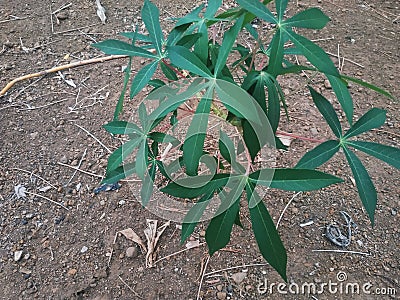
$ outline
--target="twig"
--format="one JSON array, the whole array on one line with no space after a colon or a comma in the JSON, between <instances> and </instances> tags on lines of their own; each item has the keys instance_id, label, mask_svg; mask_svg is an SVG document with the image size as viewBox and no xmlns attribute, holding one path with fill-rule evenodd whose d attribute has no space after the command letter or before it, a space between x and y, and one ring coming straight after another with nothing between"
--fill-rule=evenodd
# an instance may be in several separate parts
<instances>
[{"instance_id":1,"label":"twig","mask_svg":"<svg viewBox=\"0 0 400 300\"><path fill-rule=\"evenodd\" d=\"M258 266L263 266L270 265L267 263L257 263L253 264L249 264L238 266L231 267L218 270L207 273L203 276L210 276L210 275L226 271L231 270L242 268Z\"/></svg>"},{"instance_id":2,"label":"twig","mask_svg":"<svg viewBox=\"0 0 400 300\"><path fill-rule=\"evenodd\" d=\"M52 73L67 69L94 63L101 63L110 60L123 58L127 58L129 56L125 55L112 55L104 57L90 59L59 66L50 69L35 73L33 73L19 77L15 79L10 82L1 90L0 95L1 96L5 95L6 92L16 83L25 80L33 78L38 77Z\"/></svg>"},{"instance_id":3,"label":"twig","mask_svg":"<svg viewBox=\"0 0 400 300\"><path fill-rule=\"evenodd\" d=\"M73 124L78 127L82 130L84 131L94 139L103 147L109 152L107 153L111 153L113 152L98 139L91 133L87 130L81 126L75 123Z\"/></svg>"},{"instance_id":4,"label":"twig","mask_svg":"<svg viewBox=\"0 0 400 300\"><path fill-rule=\"evenodd\" d=\"M295 198L295 197L301 193L302 192L298 192L294 195L292 196L294 197L292 197L284 208L278 220L276 225L276 229L278 229L280 222L285 212L291 203Z\"/></svg>"},{"instance_id":5,"label":"twig","mask_svg":"<svg viewBox=\"0 0 400 300\"><path fill-rule=\"evenodd\" d=\"M119 276L118 277L121 281L129 290L135 294L135 296L141 299L144 299L131 287Z\"/></svg>"},{"instance_id":6,"label":"twig","mask_svg":"<svg viewBox=\"0 0 400 300\"><path fill-rule=\"evenodd\" d=\"M291 138L307 141L313 142L320 143L322 143L326 141L322 140L311 138L304 137L289 133L285 132L284 132L277 130L276 133L277 134L279 135L293 137Z\"/></svg>"},{"instance_id":7,"label":"twig","mask_svg":"<svg viewBox=\"0 0 400 300\"><path fill-rule=\"evenodd\" d=\"M18 168L13 168L13 170L16 170L21 171L27 173L29 173L32 177L32 175L40 179L45 182L51 186L55 189L57 189L57 187L53 185L48 181L38 175L34 174L33 171L30 171Z\"/></svg>"},{"instance_id":8,"label":"twig","mask_svg":"<svg viewBox=\"0 0 400 300\"><path fill-rule=\"evenodd\" d=\"M29 107L25 108L19 109L21 111L32 110L44 108L52 105L67 101L68 100L70 99L63 99L61 100L60 100L47 104L40 106L38 106L32 107L26 104Z\"/></svg>"},{"instance_id":9,"label":"twig","mask_svg":"<svg viewBox=\"0 0 400 300\"><path fill-rule=\"evenodd\" d=\"M154 265L161 261L176 255L184 252L194 248L197 248L207 243L204 242L202 243L201 243L197 246L195 247L187 248L180 250L176 252L163 257L159 259L154 262Z\"/></svg>"},{"instance_id":10,"label":"twig","mask_svg":"<svg viewBox=\"0 0 400 300\"><path fill-rule=\"evenodd\" d=\"M85 171L74 166L73 166L59 162L57 162L57 164L71 168L81 172L88 175L96 177L103 179L104 177L104 176L96 174L86 171Z\"/></svg>"},{"instance_id":11,"label":"twig","mask_svg":"<svg viewBox=\"0 0 400 300\"><path fill-rule=\"evenodd\" d=\"M27 17L22 17L22 18L14 16L10 16L14 18L13 19L9 19L0 21L0 24L13 21L22 20L29 18Z\"/></svg>"},{"instance_id":12,"label":"twig","mask_svg":"<svg viewBox=\"0 0 400 300\"><path fill-rule=\"evenodd\" d=\"M343 59L358 66L362 68L366 68L364 66L352 60L345 58ZM334 57L337 57L338 59L338 55L336 54L334 54L329 52L325 52L328 54Z\"/></svg>"},{"instance_id":13,"label":"twig","mask_svg":"<svg viewBox=\"0 0 400 300\"><path fill-rule=\"evenodd\" d=\"M70 210L62 204L53 200L52 200L49 198L32 192L25 191L25 193L33 195L44 199L65 209L68 210Z\"/></svg>"},{"instance_id":14,"label":"twig","mask_svg":"<svg viewBox=\"0 0 400 300\"><path fill-rule=\"evenodd\" d=\"M54 24L53 19L52 4L50 0L50 15L51 27L51 31L53 35L54 33Z\"/></svg>"},{"instance_id":15,"label":"twig","mask_svg":"<svg viewBox=\"0 0 400 300\"><path fill-rule=\"evenodd\" d=\"M362 255L371 256L371 253L362 252L354 251L341 250L333 249L313 249L312 252L331 252L342 253L357 254Z\"/></svg>"},{"instance_id":16,"label":"twig","mask_svg":"<svg viewBox=\"0 0 400 300\"><path fill-rule=\"evenodd\" d=\"M87 147L84 151L84 152L77 166L77 170L76 168L73 174L69 180L64 186L68 186L71 182L75 176L83 161L84 157L85 157L87 152Z\"/></svg>"},{"instance_id":17,"label":"twig","mask_svg":"<svg viewBox=\"0 0 400 300\"><path fill-rule=\"evenodd\" d=\"M99 25L97 24L94 24L86 26L76 28L63 31L57 32L52 33L54 34L61 34L70 32L79 30L84 29L95 26Z\"/></svg>"},{"instance_id":18,"label":"twig","mask_svg":"<svg viewBox=\"0 0 400 300\"><path fill-rule=\"evenodd\" d=\"M205 274L205 272L207 268L210 258L210 257L208 254L206 262L203 269L202 275L200 281L197 295L196 299L199 300L200 298L200 294L203 281Z\"/></svg>"},{"instance_id":19,"label":"twig","mask_svg":"<svg viewBox=\"0 0 400 300\"><path fill-rule=\"evenodd\" d=\"M72 4L73 3L69 3L67 4L66 4L62 6L58 9L51 13L54 14L55 14L71 6Z\"/></svg>"}]
</instances>

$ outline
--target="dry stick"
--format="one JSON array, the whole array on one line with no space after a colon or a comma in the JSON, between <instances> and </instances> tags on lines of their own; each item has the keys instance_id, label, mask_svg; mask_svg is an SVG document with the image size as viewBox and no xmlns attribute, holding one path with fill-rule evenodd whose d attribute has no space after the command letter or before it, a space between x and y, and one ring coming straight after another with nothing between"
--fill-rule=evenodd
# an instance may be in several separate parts
<instances>
[{"instance_id":1,"label":"dry stick","mask_svg":"<svg viewBox=\"0 0 400 300\"><path fill-rule=\"evenodd\" d=\"M73 4L71 3L67 3L69 4L64 4L66 5L62 6L58 9L51 13L54 14L55 14L71 6Z\"/></svg>"},{"instance_id":2,"label":"dry stick","mask_svg":"<svg viewBox=\"0 0 400 300\"><path fill-rule=\"evenodd\" d=\"M76 168L73 174L69 180L64 186L68 186L71 182L75 176L83 161L85 157L87 152L87 147L84 151L84 152L77 166L77 170Z\"/></svg>"},{"instance_id":3,"label":"dry stick","mask_svg":"<svg viewBox=\"0 0 400 300\"><path fill-rule=\"evenodd\" d=\"M86 171L85 171L74 166L73 166L59 162L57 162L57 164L71 168L88 175L96 177L103 179L104 177L104 176L93 173Z\"/></svg>"},{"instance_id":4,"label":"dry stick","mask_svg":"<svg viewBox=\"0 0 400 300\"><path fill-rule=\"evenodd\" d=\"M362 255L371 256L371 253L362 252L354 251L341 250L333 249L313 249L312 252L330 252L343 253L358 254Z\"/></svg>"},{"instance_id":5,"label":"dry stick","mask_svg":"<svg viewBox=\"0 0 400 300\"><path fill-rule=\"evenodd\" d=\"M358 66L362 68L366 68L364 66L352 60L345 58L343 59ZM326 52L327 54L332 56L334 57L338 57L337 54L329 53L331 52Z\"/></svg>"},{"instance_id":6,"label":"dry stick","mask_svg":"<svg viewBox=\"0 0 400 300\"><path fill-rule=\"evenodd\" d=\"M76 28L63 31L57 32L52 33L54 34L60 34L76 31L82 29L88 28L91 27L98 25L99 24L94 24L86 26Z\"/></svg>"},{"instance_id":7,"label":"dry stick","mask_svg":"<svg viewBox=\"0 0 400 300\"><path fill-rule=\"evenodd\" d=\"M112 55L104 57L90 59L72 63L56 67L50 69L35 73L33 73L19 77L13 80L6 85L6 87L1 90L0 95L1 96L5 95L6 92L16 83L25 80L33 78L38 77L52 73L67 69L94 63L101 63L110 60L122 58L126 58L129 56L125 55Z\"/></svg>"},{"instance_id":8,"label":"dry stick","mask_svg":"<svg viewBox=\"0 0 400 300\"><path fill-rule=\"evenodd\" d=\"M15 18L13 19L4 20L0 21L0 24L13 21L22 20L26 19L29 17L25 17L21 18L13 16Z\"/></svg>"},{"instance_id":9,"label":"dry stick","mask_svg":"<svg viewBox=\"0 0 400 300\"><path fill-rule=\"evenodd\" d=\"M119 276L118 277L121 281L129 290L135 294L135 296L141 299L144 299L132 288Z\"/></svg>"},{"instance_id":10,"label":"dry stick","mask_svg":"<svg viewBox=\"0 0 400 300\"><path fill-rule=\"evenodd\" d=\"M200 298L200 294L203 281L205 274L205 272L207 268L210 258L210 256L208 255L202 274L199 285L199 287L196 299L199 300Z\"/></svg>"},{"instance_id":11,"label":"dry stick","mask_svg":"<svg viewBox=\"0 0 400 300\"><path fill-rule=\"evenodd\" d=\"M68 210L70 210L62 204L53 200L50 199L50 198L34 193L26 191L25 192L25 193L33 195L44 199L65 209Z\"/></svg>"},{"instance_id":12,"label":"dry stick","mask_svg":"<svg viewBox=\"0 0 400 300\"><path fill-rule=\"evenodd\" d=\"M282 219L285 212L291 203L295 198L295 197L301 193L302 192L297 192L289 201L285 207L284 208L278 220L276 225L276 229L278 229L281 219Z\"/></svg>"},{"instance_id":13,"label":"dry stick","mask_svg":"<svg viewBox=\"0 0 400 300\"><path fill-rule=\"evenodd\" d=\"M67 101L68 100L70 99L63 99L61 100L60 100L47 104L40 106L32 107L28 106L28 108L25 108L19 109L20 111L31 110L39 109L43 108L56 104Z\"/></svg>"},{"instance_id":14,"label":"dry stick","mask_svg":"<svg viewBox=\"0 0 400 300\"><path fill-rule=\"evenodd\" d=\"M32 175L40 179L48 184L54 188L57 189L57 187L53 185L48 181L38 175L34 174L33 171L30 171L18 168L13 168L13 170L16 170L28 173L32 176Z\"/></svg>"},{"instance_id":15,"label":"dry stick","mask_svg":"<svg viewBox=\"0 0 400 300\"><path fill-rule=\"evenodd\" d=\"M254 264L249 264L238 266L231 267L218 270L210 272L205 274L205 276L210 276L210 275L226 271L235 269L251 267L258 266L263 266L270 265L267 263L256 263Z\"/></svg>"},{"instance_id":16,"label":"dry stick","mask_svg":"<svg viewBox=\"0 0 400 300\"><path fill-rule=\"evenodd\" d=\"M103 147L109 152L107 153L111 153L113 152L98 139L91 133L87 130L81 126L75 123L73 124L78 127L82 130L84 131L94 139Z\"/></svg>"},{"instance_id":17,"label":"dry stick","mask_svg":"<svg viewBox=\"0 0 400 300\"><path fill-rule=\"evenodd\" d=\"M204 242L202 243L201 243L197 246L196 247L186 248L176 252L163 257L159 259L154 262L154 265L161 261L176 255L189 250L195 248L197 248L207 243Z\"/></svg>"}]
</instances>

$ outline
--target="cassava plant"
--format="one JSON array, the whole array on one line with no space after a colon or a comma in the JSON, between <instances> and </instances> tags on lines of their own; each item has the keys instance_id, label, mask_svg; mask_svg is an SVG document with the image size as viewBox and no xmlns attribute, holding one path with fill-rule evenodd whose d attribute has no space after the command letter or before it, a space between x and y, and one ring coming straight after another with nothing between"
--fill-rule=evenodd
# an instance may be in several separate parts
<instances>
[{"instance_id":1,"label":"cassava plant","mask_svg":"<svg viewBox=\"0 0 400 300\"><path fill-rule=\"evenodd\" d=\"M109 156L104 183L114 183L135 173L142 181L140 197L143 206L148 205L156 182L162 186L160 191L176 199L191 199L192 206L182 221L182 243L191 234L208 206L218 203L209 222L205 236L211 255L228 243L233 224L241 225L239 212L246 198L252 226L261 254L286 281L287 254L275 225L259 193L259 186L291 191L317 190L343 181L335 176L316 170L342 149L353 174L361 201L373 226L377 194L368 172L354 151L355 148L400 169L400 149L385 145L356 139L359 135L384 124L387 115L384 109L372 108L357 120L353 119L353 100L348 88L349 80L393 99L389 93L369 83L341 74L323 49L299 33L298 28L320 30L330 20L319 8L309 8L287 18L284 14L289 0L274 1L275 14L266 6L273 0L236 0L238 6L220 13L221 0L214 0L195 8L184 17L175 19L174 26L166 35L160 24L158 8L149 0L145 0L141 13L146 32L125 32L120 34L131 41L107 40L93 45L107 54L126 55L129 60L125 73L123 90L115 109L114 120L103 126L112 135L127 135L129 139ZM255 163L263 148L287 149L276 136L281 116L281 107L287 115L285 100L280 81L281 77L288 74L299 74L304 71L321 74L328 79L346 119L341 123L332 103L312 87L313 83L309 81L308 88L315 105L334 134L335 139L325 141L304 155L294 168L263 167ZM136 121L120 121L125 95L131 75L131 63L136 56L147 62L133 77L130 87L130 99L135 97L150 85L153 89L147 101L139 105ZM210 120L216 117L225 119L241 136L239 142L230 131L220 127L217 136L210 135ZM182 121L182 111L192 115L183 138L178 138L171 129ZM167 165L166 158L171 148L177 149L180 154ZM256 18L269 25L270 29L257 28L251 24ZM305 57L309 64L301 65L293 63L295 55ZM244 36L253 40L247 46L237 42ZM209 143L212 138L218 141L216 148L211 149ZM348 130L342 130L346 120ZM150 109L146 103L153 105Z\"/></svg>"}]
</instances>

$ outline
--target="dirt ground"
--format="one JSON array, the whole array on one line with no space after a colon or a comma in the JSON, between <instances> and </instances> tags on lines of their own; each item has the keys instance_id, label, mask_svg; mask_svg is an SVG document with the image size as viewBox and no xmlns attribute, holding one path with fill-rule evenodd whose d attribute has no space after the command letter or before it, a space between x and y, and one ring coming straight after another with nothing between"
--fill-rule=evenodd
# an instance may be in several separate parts
<instances>
[{"instance_id":1,"label":"dirt ground","mask_svg":"<svg viewBox=\"0 0 400 300\"><path fill-rule=\"evenodd\" d=\"M297 194L272 190L265 196L265 202L276 223L287 203L293 198L280 223L279 230L288 252L288 287L279 286L282 280L260 255L246 215L241 216L245 230L235 226L230 244L208 260L204 237L204 224L199 226L191 238L192 243L200 242L200 246L189 249L180 244L180 225L172 222L160 238L157 256L160 261L152 268L146 268L144 254L136 247L132 253L126 253L128 248L137 245L121 236L114 242L117 231L131 227L143 240L147 219L157 219L161 225L165 221L140 206L132 187L134 183L122 183L121 190L92 194L104 174L109 152L120 144L100 127L110 121L122 86L122 67L127 64L126 60L114 60L62 71L65 79L72 80L76 87L70 85L57 73L16 84L0 102L0 299L353 299L398 299L400 294L400 172L377 160L363 156L366 165L376 185L378 196L375 227L371 227L352 180L350 171L341 154L321 169L344 178L345 183L314 192ZM17 77L74 61L97 57L102 54L91 46L93 42L115 37L118 32L131 31L135 22L140 21L141 0L101 1L107 12L107 22L103 25L96 14L95 1L79 0L68 2L59 0L41 1L0 1L0 89ZM364 79L386 89L396 97L400 97L399 63L400 59L400 3L394 0L348 1L341 0L323 1L300 0L289 5L288 16L309 6L318 6L332 19L327 27L313 36L338 65L336 54L345 59L342 69L344 74ZM283 79L283 85L292 118L290 123L283 123L280 129L304 137L319 139L329 138L329 132L304 91L305 82ZM373 106L387 109L387 122L381 129L365 135L365 139L400 147L400 104L359 86L352 85L356 118ZM330 243L323 235L325 226L333 220L340 220L340 210L349 213L358 226L349 248L341 249ZM277 161L279 166L293 166L300 157L316 145L300 138L292 142L290 151L279 155ZM181 16L197 4L193 1L157 0L163 22L170 16ZM315 83L328 98L333 98L331 90L318 78ZM14 188L19 185L26 188L26 198L17 198ZM137 105L138 100L127 103L127 113ZM318 288L312 296L306 289L313 284ZM67 8L54 15L50 13L67 4ZM133 67L134 71L144 61L136 60ZM87 172L76 171L71 165ZM322 253L314 250L333 250Z\"/></svg>"}]
</instances>

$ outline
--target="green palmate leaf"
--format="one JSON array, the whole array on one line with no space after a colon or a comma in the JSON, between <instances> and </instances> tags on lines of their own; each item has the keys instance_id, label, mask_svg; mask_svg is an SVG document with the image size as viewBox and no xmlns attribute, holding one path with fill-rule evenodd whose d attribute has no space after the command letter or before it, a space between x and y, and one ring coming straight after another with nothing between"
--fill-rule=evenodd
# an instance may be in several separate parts
<instances>
[{"instance_id":1,"label":"green palmate leaf","mask_svg":"<svg viewBox=\"0 0 400 300\"><path fill-rule=\"evenodd\" d=\"M276 1L276 8L279 22L281 22L283 20L285 11L287 7L288 1L289 0L283 0L279 1Z\"/></svg>"},{"instance_id":2,"label":"green palmate leaf","mask_svg":"<svg viewBox=\"0 0 400 300\"><path fill-rule=\"evenodd\" d=\"M119 167L124 160L132 153L134 149L138 147L142 139L138 138L127 141L112 153L109 157L107 167L107 173L114 170Z\"/></svg>"},{"instance_id":3,"label":"green palmate leaf","mask_svg":"<svg viewBox=\"0 0 400 300\"><path fill-rule=\"evenodd\" d=\"M154 187L155 173L156 175L157 166L154 162L150 167L148 171L145 175L143 182L142 180L142 185L140 193L142 206L145 207L148 203L150 199L153 192Z\"/></svg>"},{"instance_id":4,"label":"green palmate leaf","mask_svg":"<svg viewBox=\"0 0 400 300\"><path fill-rule=\"evenodd\" d=\"M208 4L206 10L204 14L205 18L209 18L207 19L214 17L214 16L218 10L222 3L222 0L214 0L212 1L208 1Z\"/></svg>"},{"instance_id":5,"label":"green palmate leaf","mask_svg":"<svg viewBox=\"0 0 400 300\"><path fill-rule=\"evenodd\" d=\"M208 32L206 24L206 21L203 19L196 24L197 29L201 36L196 42L194 48L194 52L200 59L204 64L207 62L208 54Z\"/></svg>"},{"instance_id":6,"label":"green palmate leaf","mask_svg":"<svg viewBox=\"0 0 400 300\"><path fill-rule=\"evenodd\" d=\"M141 69L138 72L132 81L130 92L130 97L131 99L137 95L148 83L151 79L157 68L158 62L160 61L156 60L155 60L145 66Z\"/></svg>"},{"instance_id":7,"label":"green palmate leaf","mask_svg":"<svg viewBox=\"0 0 400 300\"><path fill-rule=\"evenodd\" d=\"M295 168L302 169L314 169L320 166L326 162L340 149L340 145L339 141L333 140L328 141L324 142L319 145L312 150L306 153L300 160L297 164Z\"/></svg>"},{"instance_id":8,"label":"green palmate leaf","mask_svg":"<svg viewBox=\"0 0 400 300\"><path fill-rule=\"evenodd\" d=\"M145 24L146 28L158 54L162 53L163 38L163 34L161 29L159 17L159 11L157 7L153 3L148 0L145 0L144 5L142 9L142 19Z\"/></svg>"},{"instance_id":9,"label":"green palmate leaf","mask_svg":"<svg viewBox=\"0 0 400 300\"><path fill-rule=\"evenodd\" d=\"M285 28L286 33L295 45L310 62L319 70L324 73L336 76L340 76L338 71L335 66L326 52L314 43L306 38L293 32L291 29Z\"/></svg>"},{"instance_id":10,"label":"green palmate leaf","mask_svg":"<svg viewBox=\"0 0 400 300\"><path fill-rule=\"evenodd\" d=\"M321 113L336 137L340 138L342 135L342 129L337 115L331 103L323 96L317 92L310 86L309 85L309 89L314 102L320 112Z\"/></svg>"},{"instance_id":11,"label":"green palmate leaf","mask_svg":"<svg viewBox=\"0 0 400 300\"><path fill-rule=\"evenodd\" d=\"M138 109L139 120L141 125L145 132L147 132L147 128L148 118L145 104L143 103L145 102L141 102Z\"/></svg>"},{"instance_id":12,"label":"green palmate leaf","mask_svg":"<svg viewBox=\"0 0 400 300\"><path fill-rule=\"evenodd\" d=\"M185 35L175 44L181 46L182 46L189 49L190 48L204 35L201 33L194 33L192 34Z\"/></svg>"},{"instance_id":13,"label":"green palmate leaf","mask_svg":"<svg viewBox=\"0 0 400 300\"><path fill-rule=\"evenodd\" d=\"M350 93L347 86L347 83L342 80L341 78L334 76L330 75L326 75L332 87L343 110L350 125L352 124L353 114L353 101Z\"/></svg>"},{"instance_id":14,"label":"green palmate leaf","mask_svg":"<svg viewBox=\"0 0 400 300\"><path fill-rule=\"evenodd\" d=\"M377 193L372 181L367 171L357 156L346 147L343 147L344 152L351 168L358 191L360 197L365 208L367 212L372 225L374 225L374 215L376 207L377 201Z\"/></svg>"},{"instance_id":15,"label":"green palmate leaf","mask_svg":"<svg viewBox=\"0 0 400 300\"><path fill-rule=\"evenodd\" d=\"M236 22L234 26L232 26L229 30L225 32L223 40L218 54L217 61L214 70L215 77L216 75L217 77L225 65L228 55L231 53L233 45L237 38L237 36L240 31L242 27L244 16L241 16Z\"/></svg>"},{"instance_id":16,"label":"green palmate leaf","mask_svg":"<svg viewBox=\"0 0 400 300\"><path fill-rule=\"evenodd\" d=\"M176 45L177 41L179 41L183 36L186 32L190 26L189 22L188 24L184 24L180 26L175 26L169 34L167 38L166 44L167 46L171 46Z\"/></svg>"},{"instance_id":17,"label":"green palmate leaf","mask_svg":"<svg viewBox=\"0 0 400 300\"><path fill-rule=\"evenodd\" d=\"M259 18L271 23L277 24L279 22L278 21L269 9L263 4L257 0L237 0L235 1L245 9L253 14Z\"/></svg>"},{"instance_id":18,"label":"green palmate leaf","mask_svg":"<svg viewBox=\"0 0 400 300\"><path fill-rule=\"evenodd\" d=\"M196 110L195 114L189 127L187 133L183 146L183 156L184 162L186 169L186 173L191 176L197 175L198 167L200 159L203 154L204 141L206 136L207 129L208 123L208 119L212 100L208 98L203 98L199 103Z\"/></svg>"},{"instance_id":19,"label":"green palmate leaf","mask_svg":"<svg viewBox=\"0 0 400 300\"><path fill-rule=\"evenodd\" d=\"M156 162L156 159L159 154L159 148L158 150L159 143L157 141L153 141L151 145L151 152L149 153L151 158Z\"/></svg>"},{"instance_id":20,"label":"green palmate leaf","mask_svg":"<svg viewBox=\"0 0 400 300\"><path fill-rule=\"evenodd\" d=\"M178 80L178 77L175 72L162 61L161 60L160 65L161 69L163 73L166 77L168 79L173 81Z\"/></svg>"},{"instance_id":21,"label":"green palmate leaf","mask_svg":"<svg viewBox=\"0 0 400 300\"><path fill-rule=\"evenodd\" d=\"M107 124L103 125L103 129L104 127L109 133L114 134L135 134L142 135L143 133L142 131L136 124L124 121L112 121Z\"/></svg>"},{"instance_id":22,"label":"green palmate leaf","mask_svg":"<svg viewBox=\"0 0 400 300\"><path fill-rule=\"evenodd\" d=\"M359 79L351 77L350 76L340 75L340 76L342 79L351 81L361 85L377 92L389 98L394 100L395 98L395 97L386 91L374 85Z\"/></svg>"},{"instance_id":23,"label":"green palmate leaf","mask_svg":"<svg viewBox=\"0 0 400 300\"><path fill-rule=\"evenodd\" d=\"M136 174L138 175L140 179L144 180L148 164L148 144L147 146L146 140L142 140L140 144L138 146L138 150L135 162Z\"/></svg>"},{"instance_id":24,"label":"green palmate leaf","mask_svg":"<svg viewBox=\"0 0 400 300\"><path fill-rule=\"evenodd\" d=\"M135 173L136 172L135 165L134 163L128 163L113 170L107 173L105 178L103 179L102 184L112 184L126 178L127 177Z\"/></svg>"},{"instance_id":25,"label":"green palmate leaf","mask_svg":"<svg viewBox=\"0 0 400 300\"><path fill-rule=\"evenodd\" d=\"M214 192L210 192L201 197L188 212L185 216L182 223L181 242L182 243L192 234L197 224L200 220L204 212L210 201L210 200L213 196Z\"/></svg>"},{"instance_id":26,"label":"green palmate leaf","mask_svg":"<svg viewBox=\"0 0 400 300\"><path fill-rule=\"evenodd\" d=\"M168 49L168 54L170 59L172 63L180 68L187 70L193 73L207 78L211 78L211 73L206 66L195 54L191 52L186 48L182 46L169 46Z\"/></svg>"},{"instance_id":27,"label":"green palmate leaf","mask_svg":"<svg viewBox=\"0 0 400 300\"><path fill-rule=\"evenodd\" d=\"M138 33L136 30L132 32L122 32L118 34L122 36L123 36L129 39L133 39L131 40L136 41L138 40L147 43L152 43L152 39L147 35L142 34Z\"/></svg>"},{"instance_id":28,"label":"green palmate leaf","mask_svg":"<svg viewBox=\"0 0 400 300\"><path fill-rule=\"evenodd\" d=\"M273 176L272 180L263 178L264 176L259 177L263 172L267 172L269 169L262 169L250 174L250 181L256 184L278 189L290 191L307 191L320 189L328 186L333 184L342 182L343 180L339 178L329 174L324 173L319 171L307 169L282 169L278 168L269 170L273 172Z\"/></svg>"},{"instance_id":29,"label":"green palmate leaf","mask_svg":"<svg viewBox=\"0 0 400 300\"><path fill-rule=\"evenodd\" d=\"M382 109L374 108L370 110L361 117L346 133L344 137L346 138L346 139L360 134L375 128L377 128L383 125L386 119L386 111Z\"/></svg>"},{"instance_id":30,"label":"green palmate leaf","mask_svg":"<svg viewBox=\"0 0 400 300\"><path fill-rule=\"evenodd\" d=\"M268 92L268 109L267 116L272 128L273 132L275 133L278 127L280 118L280 100L279 93L277 89L277 82L271 78L268 78L270 79L265 81L265 85L267 86ZM286 105L283 106L286 107Z\"/></svg>"},{"instance_id":31,"label":"green palmate leaf","mask_svg":"<svg viewBox=\"0 0 400 300\"><path fill-rule=\"evenodd\" d=\"M229 174L217 174L211 177L208 175L204 175L193 177L189 177L181 179L176 180L170 183L165 187L160 190L172 196L184 198L195 198L200 196L204 194L212 192L224 186L231 180L232 180L233 176Z\"/></svg>"},{"instance_id":32,"label":"green palmate leaf","mask_svg":"<svg viewBox=\"0 0 400 300\"><path fill-rule=\"evenodd\" d=\"M175 137L165 133L159 132L152 132L147 136L151 139L159 143L170 143L174 146L176 146L180 144L180 141L176 138Z\"/></svg>"},{"instance_id":33,"label":"green palmate leaf","mask_svg":"<svg viewBox=\"0 0 400 300\"><path fill-rule=\"evenodd\" d=\"M124 79L123 87L114 112L114 120L117 121L119 117L119 114L122 112L123 108L123 104L125 97L125 95L130 76L132 60L132 56L131 58L130 56L128 64L124 71L125 74Z\"/></svg>"},{"instance_id":34,"label":"green palmate leaf","mask_svg":"<svg viewBox=\"0 0 400 300\"><path fill-rule=\"evenodd\" d=\"M273 38L270 45L271 48L270 53L270 60L269 64L267 68L267 71L276 77L280 72L282 68L282 64L284 53L284 45L285 41L284 36L284 32L278 28L278 29L273 37Z\"/></svg>"},{"instance_id":35,"label":"green palmate leaf","mask_svg":"<svg viewBox=\"0 0 400 300\"><path fill-rule=\"evenodd\" d=\"M224 131L220 130L219 147L220 152L223 158L230 163L234 171L239 172L237 173L243 174L245 171L244 167L239 163L237 162L236 157L236 151L234 143Z\"/></svg>"},{"instance_id":36,"label":"green palmate leaf","mask_svg":"<svg viewBox=\"0 0 400 300\"><path fill-rule=\"evenodd\" d=\"M113 55L121 55L136 56L150 58L157 58L157 56L146 50L136 46L118 40L114 40L110 39L105 41L94 44L91 46L98 48L106 54Z\"/></svg>"},{"instance_id":37,"label":"green palmate leaf","mask_svg":"<svg viewBox=\"0 0 400 300\"><path fill-rule=\"evenodd\" d=\"M226 209L222 211L218 211L216 214L211 220L207 228L205 237L209 250L210 255L213 255L217 251L222 248L226 246L230 239L230 235L232 230L233 225L235 222L236 218L239 208L240 196L235 202Z\"/></svg>"},{"instance_id":38,"label":"green palmate leaf","mask_svg":"<svg viewBox=\"0 0 400 300\"><path fill-rule=\"evenodd\" d=\"M323 29L330 19L318 8L311 8L306 10L305 10L298 13L292 17L284 21L282 25L288 28L295 27L301 28L318 29Z\"/></svg>"},{"instance_id":39,"label":"green palmate leaf","mask_svg":"<svg viewBox=\"0 0 400 300\"><path fill-rule=\"evenodd\" d=\"M398 169L400 169L400 149L398 148L371 142L359 141L346 141L346 145L353 147L375 157L389 164Z\"/></svg>"},{"instance_id":40,"label":"green palmate leaf","mask_svg":"<svg viewBox=\"0 0 400 300\"><path fill-rule=\"evenodd\" d=\"M248 199L257 198L256 200L251 200L257 204L252 207L249 205L250 216L253 230L259 248L261 253L266 260L280 275L287 282L286 270L287 264L287 256L285 248L280 238L279 234L267 209L255 190L255 186L250 182L246 187L246 193Z\"/></svg>"},{"instance_id":41,"label":"green palmate leaf","mask_svg":"<svg viewBox=\"0 0 400 300\"><path fill-rule=\"evenodd\" d=\"M199 14L202 10L203 9L205 4L201 4L201 5L192 10L190 13L183 17L178 20L175 26L179 26L195 22L200 21L201 19L199 16Z\"/></svg>"}]
</instances>

